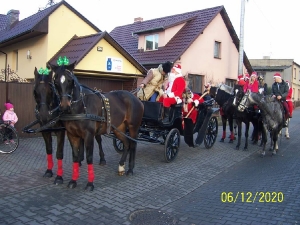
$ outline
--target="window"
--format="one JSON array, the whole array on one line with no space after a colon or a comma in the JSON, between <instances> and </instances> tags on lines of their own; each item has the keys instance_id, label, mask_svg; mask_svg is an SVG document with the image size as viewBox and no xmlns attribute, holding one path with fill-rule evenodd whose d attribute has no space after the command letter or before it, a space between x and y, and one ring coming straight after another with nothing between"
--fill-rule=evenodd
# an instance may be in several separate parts
<instances>
[{"instance_id":1,"label":"window","mask_svg":"<svg viewBox=\"0 0 300 225\"><path fill-rule=\"evenodd\" d=\"M294 68L294 79L296 79L296 68Z\"/></svg>"},{"instance_id":2,"label":"window","mask_svg":"<svg viewBox=\"0 0 300 225\"><path fill-rule=\"evenodd\" d=\"M158 34L153 34L155 35L151 35L145 36L146 44L145 42L146 46L145 49L147 50L145 51L157 50L158 48Z\"/></svg>"},{"instance_id":3,"label":"window","mask_svg":"<svg viewBox=\"0 0 300 225\"><path fill-rule=\"evenodd\" d=\"M236 82L236 80L232 79L226 79L225 82L225 84L231 87L235 87L234 86Z\"/></svg>"},{"instance_id":4,"label":"window","mask_svg":"<svg viewBox=\"0 0 300 225\"><path fill-rule=\"evenodd\" d=\"M187 85L189 89L196 93L200 93L202 92L203 82L202 83L203 76L194 74L188 74L188 78Z\"/></svg>"},{"instance_id":5,"label":"window","mask_svg":"<svg viewBox=\"0 0 300 225\"><path fill-rule=\"evenodd\" d=\"M214 58L219 58L220 60L221 56L221 42L215 41L214 48Z\"/></svg>"}]
</instances>

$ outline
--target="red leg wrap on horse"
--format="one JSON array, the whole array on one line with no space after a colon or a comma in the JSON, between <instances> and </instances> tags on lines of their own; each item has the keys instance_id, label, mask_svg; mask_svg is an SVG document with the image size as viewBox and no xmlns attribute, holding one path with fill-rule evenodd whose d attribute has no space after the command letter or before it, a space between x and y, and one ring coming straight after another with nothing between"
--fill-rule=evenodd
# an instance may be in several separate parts
<instances>
[{"instance_id":1,"label":"red leg wrap on horse","mask_svg":"<svg viewBox=\"0 0 300 225\"><path fill-rule=\"evenodd\" d=\"M76 180L75 181L79 178L79 163L78 162L74 162L73 165L73 171L72 180Z\"/></svg>"},{"instance_id":2,"label":"red leg wrap on horse","mask_svg":"<svg viewBox=\"0 0 300 225\"><path fill-rule=\"evenodd\" d=\"M234 133L232 132L231 131L230 140L234 140Z\"/></svg>"},{"instance_id":3,"label":"red leg wrap on horse","mask_svg":"<svg viewBox=\"0 0 300 225\"><path fill-rule=\"evenodd\" d=\"M47 157L47 169L52 170L53 166L53 159L52 154L48 154Z\"/></svg>"},{"instance_id":4,"label":"red leg wrap on horse","mask_svg":"<svg viewBox=\"0 0 300 225\"><path fill-rule=\"evenodd\" d=\"M94 173L93 164L89 164L88 167L88 182L93 182L94 180L94 176L95 178Z\"/></svg>"},{"instance_id":5,"label":"red leg wrap on horse","mask_svg":"<svg viewBox=\"0 0 300 225\"><path fill-rule=\"evenodd\" d=\"M223 131L222 139L225 139L226 137L226 131Z\"/></svg>"},{"instance_id":6,"label":"red leg wrap on horse","mask_svg":"<svg viewBox=\"0 0 300 225\"><path fill-rule=\"evenodd\" d=\"M58 176L62 176L63 174L62 161L62 159L58 159L58 167L57 174Z\"/></svg>"}]
</instances>

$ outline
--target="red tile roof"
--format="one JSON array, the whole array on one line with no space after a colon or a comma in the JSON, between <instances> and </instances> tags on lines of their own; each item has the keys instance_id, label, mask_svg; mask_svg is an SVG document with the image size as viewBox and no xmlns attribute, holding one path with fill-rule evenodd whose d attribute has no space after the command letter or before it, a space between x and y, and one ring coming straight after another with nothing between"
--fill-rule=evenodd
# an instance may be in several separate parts
<instances>
[{"instance_id":1,"label":"red tile roof","mask_svg":"<svg viewBox=\"0 0 300 225\"><path fill-rule=\"evenodd\" d=\"M42 33L47 33L48 31L48 24L44 21L48 19L49 15L55 11L59 6L64 5L70 9L72 11L78 16L91 26L98 32L102 31L94 25L84 17L77 11L65 1L61 1L61 2L47 8L18 22L10 29L9 30L5 29L1 29L2 28L6 26L6 22L7 20L6 15L0 15L0 43L0 47L4 45L5 43L10 41L23 35L24 35L35 32L37 36L38 35Z\"/></svg>"},{"instance_id":2,"label":"red tile roof","mask_svg":"<svg viewBox=\"0 0 300 225\"><path fill-rule=\"evenodd\" d=\"M221 6L190 12L144 21L117 27L113 29L110 33L111 36L142 64L145 66L148 65L159 64L168 61L177 61L179 58L201 34L211 21L220 13L235 44L238 52L239 48L239 40L237 34L236 34L224 7ZM138 51L138 39L135 33L144 33L151 30L163 30L183 22L187 22L168 43L164 46L155 51ZM244 63L249 73L252 73L252 67L246 55L244 53Z\"/></svg>"},{"instance_id":3,"label":"red tile roof","mask_svg":"<svg viewBox=\"0 0 300 225\"><path fill-rule=\"evenodd\" d=\"M122 47L106 32L102 32L95 34L86 36L78 37L76 35L65 44L49 61L52 64L56 64L56 60L57 60L59 56L65 56L69 58L71 64L72 63L76 61L77 64L87 55L96 44L103 38L110 44L115 48L130 62L139 69L139 70L142 74L146 74L147 70Z\"/></svg>"}]
</instances>

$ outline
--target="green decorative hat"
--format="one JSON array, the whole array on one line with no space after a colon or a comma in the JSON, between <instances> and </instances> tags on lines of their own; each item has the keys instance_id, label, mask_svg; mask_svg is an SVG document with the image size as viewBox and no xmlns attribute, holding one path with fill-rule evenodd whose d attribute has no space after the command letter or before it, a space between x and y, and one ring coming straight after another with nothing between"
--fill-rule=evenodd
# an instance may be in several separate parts
<instances>
[{"instance_id":1,"label":"green decorative hat","mask_svg":"<svg viewBox=\"0 0 300 225\"><path fill-rule=\"evenodd\" d=\"M50 70L47 68L43 69L42 66L38 71L39 74L42 75L49 75Z\"/></svg>"},{"instance_id":2,"label":"green decorative hat","mask_svg":"<svg viewBox=\"0 0 300 225\"><path fill-rule=\"evenodd\" d=\"M57 64L60 66L65 65L69 65L69 60L66 56L62 57L60 56L57 61Z\"/></svg>"}]
</instances>

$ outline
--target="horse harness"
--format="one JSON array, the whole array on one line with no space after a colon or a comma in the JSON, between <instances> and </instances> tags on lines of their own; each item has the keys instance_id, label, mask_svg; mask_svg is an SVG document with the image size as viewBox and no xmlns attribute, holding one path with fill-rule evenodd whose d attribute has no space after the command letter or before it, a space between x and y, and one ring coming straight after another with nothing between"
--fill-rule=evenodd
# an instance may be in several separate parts
<instances>
[{"instance_id":1,"label":"horse harness","mask_svg":"<svg viewBox=\"0 0 300 225\"><path fill-rule=\"evenodd\" d=\"M106 122L107 126L107 133L110 133L111 123L111 119L110 106L109 99L107 98L101 93L97 90L89 90L93 92L90 94L94 94L96 95L102 100L103 104L102 109L102 113L101 113L103 116L94 115L87 112L87 108L85 103L84 98L87 94L83 92L83 87L84 86L80 85L80 97L78 100L72 101L71 99L71 105L77 103L81 101L84 107L85 113L83 114L60 114L59 119L63 121L82 120L90 120L99 122L103 123Z\"/></svg>"}]
</instances>

